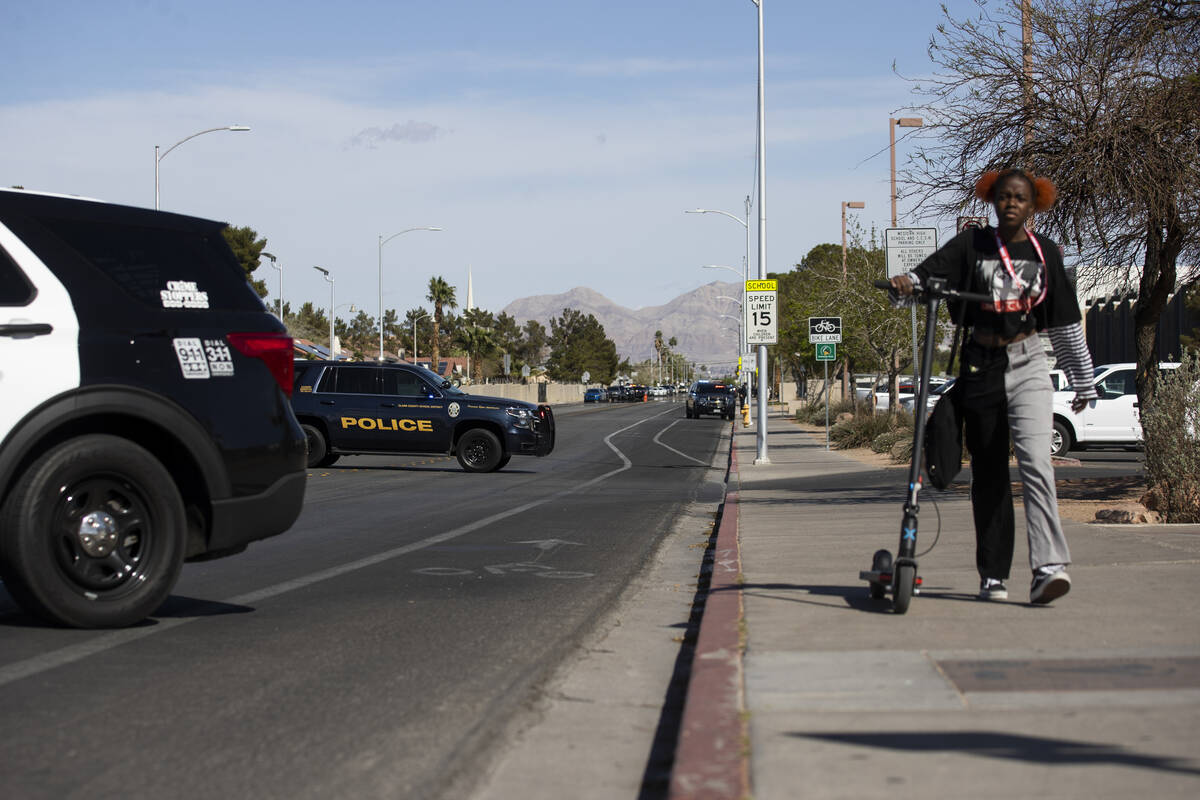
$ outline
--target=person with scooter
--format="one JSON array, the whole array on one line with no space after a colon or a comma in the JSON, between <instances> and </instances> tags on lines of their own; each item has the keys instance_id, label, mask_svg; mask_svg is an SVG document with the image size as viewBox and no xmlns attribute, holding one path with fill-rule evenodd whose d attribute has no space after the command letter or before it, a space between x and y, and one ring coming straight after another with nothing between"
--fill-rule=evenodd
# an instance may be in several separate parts
<instances>
[{"instance_id":1,"label":"person with scooter","mask_svg":"<svg viewBox=\"0 0 1200 800\"><path fill-rule=\"evenodd\" d=\"M958 381L966 444L971 456L972 481L971 494L976 538L976 562L981 581L979 597L985 600L1005 600L1014 547L1015 523L1008 461L1010 436L1016 453L1022 484L1032 581L1029 600L1036 605L1048 603L1070 592L1069 549L1059 518L1054 473L1050 455L1053 386L1039 332L1048 331L1059 368L1065 371L1075 395L1071 408L1078 411L1098 395L1091 383L1092 363L1081 326L1081 315L1074 290L1067 278L1058 244L1026 227L1033 213L1049 210L1057 196L1053 182L1018 169L986 172L975 185L976 196L994 205L997 225L964 230L910 272L890 279L895 292L907 298L933 277L990 297L990 302L965 306L963 328L972 332L963 345Z\"/></svg>"}]
</instances>

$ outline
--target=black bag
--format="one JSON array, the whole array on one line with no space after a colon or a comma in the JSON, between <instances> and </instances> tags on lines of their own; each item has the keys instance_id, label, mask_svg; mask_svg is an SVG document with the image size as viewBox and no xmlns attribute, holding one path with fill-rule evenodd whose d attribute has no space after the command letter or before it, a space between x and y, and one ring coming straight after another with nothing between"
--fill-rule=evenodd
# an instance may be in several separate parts
<instances>
[{"instance_id":1,"label":"black bag","mask_svg":"<svg viewBox=\"0 0 1200 800\"><path fill-rule=\"evenodd\" d=\"M923 442L926 474L930 484L939 490L945 490L962 469L963 433L963 423L960 411L960 381L956 382L941 395L926 423Z\"/></svg>"},{"instance_id":2,"label":"black bag","mask_svg":"<svg viewBox=\"0 0 1200 800\"><path fill-rule=\"evenodd\" d=\"M962 469L963 435L963 421L961 413L962 381L957 379L941 396L926 422L923 440L925 471L930 484L939 490L945 490ZM947 370L947 374L952 371L962 329L966 303L960 305L959 316L954 333Z\"/></svg>"}]
</instances>

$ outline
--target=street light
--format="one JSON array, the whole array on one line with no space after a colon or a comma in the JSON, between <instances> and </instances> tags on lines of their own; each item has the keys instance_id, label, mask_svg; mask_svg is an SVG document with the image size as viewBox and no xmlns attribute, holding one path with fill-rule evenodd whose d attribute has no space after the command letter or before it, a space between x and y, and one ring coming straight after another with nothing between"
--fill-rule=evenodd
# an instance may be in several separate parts
<instances>
[{"instance_id":1,"label":"street light","mask_svg":"<svg viewBox=\"0 0 1200 800\"><path fill-rule=\"evenodd\" d=\"M423 226L406 229L385 238L379 234L378 243L378 283L379 337L379 347L378 360L382 362L384 349L383 345L384 335L384 328L382 296L382 251L383 245L395 238L406 233L419 230L430 231L442 231L440 227ZM414 334L414 351L415 349L415 332Z\"/></svg>"},{"instance_id":2,"label":"street light","mask_svg":"<svg viewBox=\"0 0 1200 800\"><path fill-rule=\"evenodd\" d=\"M698 208L700 209L685 210L685 213L708 214L718 214L731 219L744 227L746 236L745 249L745 254L743 259L742 282L741 286L744 299L746 290L745 283L749 278L748 269L749 245L749 218L751 203L750 197L748 195L745 199L745 207L746 219L743 220L728 212L719 210ZM748 348L747 342L739 341L739 348L743 351ZM729 270L733 268L723 267Z\"/></svg>"},{"instance_id":3,"label":"street light","mask_svg":"<svg viewBox=\"0 0 1200 800\"><path fill-rule=\"evenodd\" d=\"M722 299L729 300L738 304L739 308L743 307L743 303L735 298L727 296L721 296L716 296L715 300L716 299Z\"/></svg>"},{"instance_id":4,"label":"street light","mask_svg":"<svg viewBox=\"0 0 1200 800\"><path fill-rule=\"evenodd\" d=\"M412 336L413 340L413 363L416 363L417 355L416 323L421 319L429 316L427 312L422 312L421 314L413 318L412 322L413 334Z\"/></svg>"},{"instance_id":5,"label":"street light","mask_svg":"<svg viewBox=\"0 0 1200 800\"><path fill-rule=\"evenodd\" d=\"M861 209L865 208L865 203L860 201L842 201L841 206L842 240L843 262L843 281L845 281L847 276L847 243L846 212L846 208Z\"/></svg>"},{"instance_id":6,"label":"street light","mask_svg":"<svg viewBox=\"0 0 1200 800\"><path fill-rule=\"evenodd\" d=\"M918 128L923 126L923 119L916 116L896 119L889 118L890 179L891 195L891 222L894 229L897 225L896 157L895 152L895 130L896 126ZM919 396L918 356L916 308L914 304L910 309L910 315L912 335L914 387L914 396Z\"/></svg>"},{"instance_id":7,"label":"street light","mask_svg":"<svg viewBox=\"0 0 1200 800\"><path fill-rule=\"evenodd\" d=\"M335 361L334 344L334 280L330 275L329 270L314 265L314 269L322 273L325 279L330 285L329 320L329 345L330 359Z\"/></svg>"},{"instance_id":8,"label":"street light","mask_svg":"<svg viewBox=\"0 0 1200 800\"><path fill-rule=\"evenodd\" d=\"M890 156L891 211L892 227L897 227L897 201L896 178L895 133L895 127L910 127L915 128L924 126L922 118L914 117L898 118L889 118Z\"/></svg>"},{"instance_id":9,"label":"street light","mask_svg":"<svg viewBox=\"0 0 1200 800\"><path fill-rule=\"evenodd\" d=\"M162 159L174 149L185 142L191 139L204 134L220 131L228 131L241 132L250 130L249 126L239 125L236 124L203 130L186 137L172 145L160 154L160 149L159 145L155 145L155 210L159 209L159 164Z\"/></svg>"},{"instance_id":10,"label":"street light","mask_svg":"<svg viewBox=\"0 0 1200 800\"><path fill-rule=\"evenodd\" d=\"M279 271L279 289L278 312L278 316L281 321L284 321L283 308L283 269L282 265L277 264L277 259L273 254L263 251L260 256L269 259L273 268Z\"/></svg>"}]
</instances>

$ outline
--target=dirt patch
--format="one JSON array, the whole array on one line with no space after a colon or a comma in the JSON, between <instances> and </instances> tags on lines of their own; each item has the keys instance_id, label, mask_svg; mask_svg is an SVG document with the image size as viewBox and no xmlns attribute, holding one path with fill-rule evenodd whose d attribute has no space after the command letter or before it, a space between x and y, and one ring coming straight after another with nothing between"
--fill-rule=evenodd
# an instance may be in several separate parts
<instances>
[{"instance_id":1,"label":"dirt patch","mask_svg":"<svg viewBox=\"0 0 1200 800\"><path fill-rule=\"evenodd\" d=\"M1148 488L1143 476L1116 476L1078 479L1060 479L1056 481L1060 516L1064 519L1087 523L1096 522L1096 511L1129 506L1137 503ZM877 468L894 468L900 471L907 470L907 462L899 464L893 462L888 454L876 453L868 447L836 450L841 454ZM801 429L824 437L825 427L796 423ZM1013 483L1013 495L1020 514L1022 485L1019 481ZM967 485L955 485L946 491L962 494L967 494Z\"/></svg>"}]
</instances>

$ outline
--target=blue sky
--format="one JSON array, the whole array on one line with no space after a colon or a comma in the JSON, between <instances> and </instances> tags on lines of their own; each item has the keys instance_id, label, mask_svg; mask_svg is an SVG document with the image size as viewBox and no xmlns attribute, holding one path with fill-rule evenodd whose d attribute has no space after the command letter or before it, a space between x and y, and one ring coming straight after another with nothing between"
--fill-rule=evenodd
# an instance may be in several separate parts
<instances>
[{"instance_id":1,"label":"blue sky","mask_svg":"<svg viewBox=\"0 0 1200 800\"><path fill-rule=\"evenodd\" d=\"M283 266L286 300L328 304L328 286L311 266L327 267L336 280L336 305L353 303L374 316L378 303L378 239L418 225L444 228L396 237L383 248L383 302L401 311L422 304L429 276L445 276L465 302L470 267L476 305L496 312L518 297L589 287L630 308L654 305L733 273L700 269L703 263L739 267L746 248L743 227L719 215L683 214L700 206L744 215L744 197L753 194L758 13L750 0L685 0L377 2L111 0L86 2L3 0L5 70L0 82L0 184L154 206L154 152L200 130L237 123L252 131L211 133L186 142L160 161L161 208L254 227ZM940 2L807 3L800 0L766 0L766 200L768 269L786 271L816 244L840 241L840 201L865 200L862 225L889 225L888 120L912 101L909 84L892 71L915 77L931 71L925 48L942 15ZM945 227L901 206L901 224ZM973 12L971 0L953 0L948 7L959 17ZM277 297L279 274L265 266L259 272ZM751 217L751 273L756 271L756 208Z\"/></svg>"}]
</instances>

